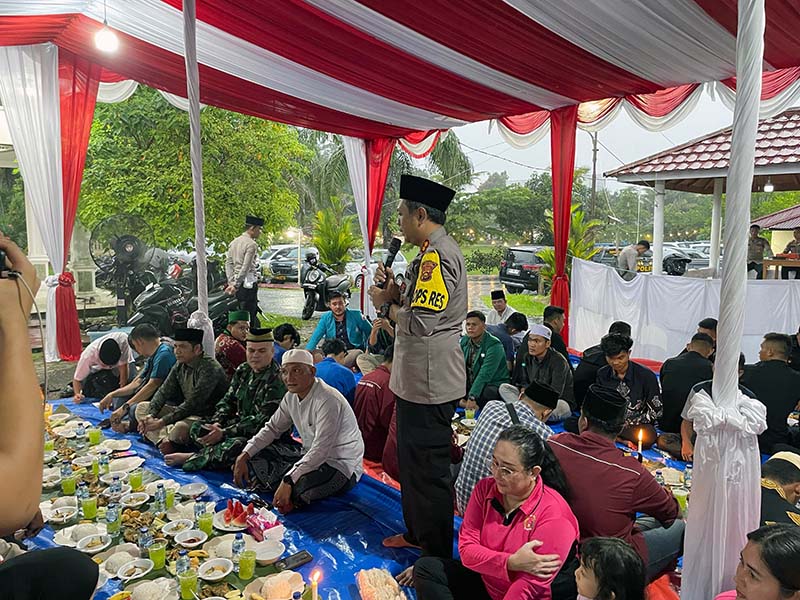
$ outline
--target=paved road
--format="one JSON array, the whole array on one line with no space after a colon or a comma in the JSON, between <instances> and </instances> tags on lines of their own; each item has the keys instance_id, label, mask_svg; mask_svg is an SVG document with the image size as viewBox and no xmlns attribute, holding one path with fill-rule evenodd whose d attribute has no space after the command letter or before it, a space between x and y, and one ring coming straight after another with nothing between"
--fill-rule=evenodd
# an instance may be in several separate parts
<instances>
[{"instance_id":1,"label":"paved road","mask_svg":"<svg viewBox=\"0 0 800 600\"><path fill-rule=\"evenodd\" d=\"M300 318L304 301L303 291L296 287L282 286L260 288L258 294L260 307L264 312L293 317ZM350 308L360 308L360 293L354 292L350 300ZM318 312L314 314L318 318L322 314Z\"/></svg>"}]
</instances>

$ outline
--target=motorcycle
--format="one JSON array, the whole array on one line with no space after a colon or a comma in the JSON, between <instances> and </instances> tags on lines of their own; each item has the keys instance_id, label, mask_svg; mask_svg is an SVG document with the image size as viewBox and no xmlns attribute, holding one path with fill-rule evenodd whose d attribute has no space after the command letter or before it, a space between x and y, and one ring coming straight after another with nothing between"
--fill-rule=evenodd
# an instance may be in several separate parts
<instances>
[{"instance_id":1,"label":"motorcycle","mask_svg":"<svg viewBox=\"0 0 800 600\"><path fill-rule=\"evenodd\" d=\"M325 311L330 309L327 305L330 295L334 292L338 292L348 300L350 296L350 280L348 276L336 273L326 265L318 260L315 253L307 253L306 260L301 269L301 283L305 297L305 301L301 316L303 320L309 320L315 311Z\"/></svg>"}]
</instances>

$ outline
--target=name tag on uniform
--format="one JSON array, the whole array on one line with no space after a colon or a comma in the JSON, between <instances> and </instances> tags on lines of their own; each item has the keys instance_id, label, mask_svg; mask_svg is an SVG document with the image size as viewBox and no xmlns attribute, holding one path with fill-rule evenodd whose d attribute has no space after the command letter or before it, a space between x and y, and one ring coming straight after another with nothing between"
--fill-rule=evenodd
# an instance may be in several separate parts
<instances>
[{"instance_id":1,"label":"name tag on uniform","mask_svg":"<svg viewBox=\"0 0 800 600\"><path fill-rule=\"evenodd\" d=\"M445 285L441 269L440 257L437 251L431 250L425 253L421 259L418 276L411 305L412 308L422 308L436 312L443 311L447 307L449 300L449 295Z\"/></svg>"}]
</instances>

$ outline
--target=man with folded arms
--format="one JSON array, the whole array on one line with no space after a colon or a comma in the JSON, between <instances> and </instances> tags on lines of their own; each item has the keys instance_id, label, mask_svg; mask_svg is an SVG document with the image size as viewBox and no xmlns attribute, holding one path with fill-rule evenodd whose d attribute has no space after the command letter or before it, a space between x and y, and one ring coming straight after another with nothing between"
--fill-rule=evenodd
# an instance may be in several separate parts
<instances>
[{"instance_id":1,"label":"man with folded arms","mask_svg":"<svg viewBox=\"0 0 800 600\"><path fill-rule=\"evenodd\" d=\"M212 415L217 403L227 391L228 385L224 370L213 357L205 356L202 344L204 331L196 329L177 329L174 337L175 341L174 350L177 362L150 402L142 402L137 405L135 413L140 433L148 440L157 446L163 454L171 454L177 451L176 446L185 445L190 441L189 432L192 424Z\"/></svg>"},{"instance_id":2,"label":"man with folded arms","mask_svg":"<svg viewBox=\"0 0 800 600\"><path fill-rule=\"evenodd\" d=\"M312 355L308 350L292 349L283 354L281 374L288 391L276 411L263 428L250 439L236 461L233 470L234 482L241 487L248 487L253 483L261 489L274 490L274 506L284 514L326 497L345 492L354 486L362 474L364 446L353 410L341 393L317 378ZM292 457L276 452L274 442L295 426L303 442L302 450Z\"/></svg>"}]
</instances>

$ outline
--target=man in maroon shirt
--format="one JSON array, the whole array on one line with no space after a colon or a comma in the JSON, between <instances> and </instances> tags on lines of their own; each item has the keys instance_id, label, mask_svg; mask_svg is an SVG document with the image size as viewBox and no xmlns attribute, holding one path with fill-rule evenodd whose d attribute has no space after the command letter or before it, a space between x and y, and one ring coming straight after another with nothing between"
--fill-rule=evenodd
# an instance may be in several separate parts
<instances>
[{"instance_id":1,"label":"man in maroon shirt","mask_svg":"<svg viewBox=\"0 0 800 600\"><path fill-rule=\"evenodd\" d=\"M578 423L580 435L565 433L549 437L547 441L560 463L571 492L570 504L579 522L581 541L594 537L618 537L633 545L644 560L651 581L672 567L673 563L682 553L685 524L678 518L679 508L676 499L656 482L655 478L633 456L626 456L614 443L625 423L627 403L618 391L595 384L589 387ZM637 519L637 513L648 515Z\"/></svg>"},{"instance_id":2,"label":"man in maroon shirt","mask_svg":"<svg viewBox=\"0 0 800 600\"><path fill-rule=\"evenodd\" d=\"M393 357L393 344L385 349L383 363L361 379L356 386L355 395L354 410L364 443L364 459L381 462L395 406L395 398L389 387Z\"/></svg>"}]
</instances>

